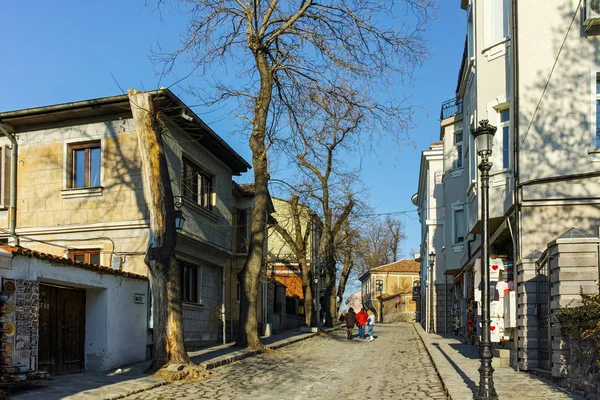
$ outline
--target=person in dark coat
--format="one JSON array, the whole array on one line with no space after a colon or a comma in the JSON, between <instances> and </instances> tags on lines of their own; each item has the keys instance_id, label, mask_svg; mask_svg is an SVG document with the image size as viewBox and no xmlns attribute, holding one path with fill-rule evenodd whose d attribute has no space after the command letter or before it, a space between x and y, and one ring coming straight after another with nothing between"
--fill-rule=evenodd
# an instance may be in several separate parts
<instances>
[{"instance_id":1,"label":"person in dark coat","mask_svg":"<svg viewBox=\"0 0 600 400\"><path fill-rule=\"evenodd\" d=\"M356 321L356 314L352 307L350 307L346 316L347 338L351 340L353 335L352 331Z\"/></svg>"}]
</instances>

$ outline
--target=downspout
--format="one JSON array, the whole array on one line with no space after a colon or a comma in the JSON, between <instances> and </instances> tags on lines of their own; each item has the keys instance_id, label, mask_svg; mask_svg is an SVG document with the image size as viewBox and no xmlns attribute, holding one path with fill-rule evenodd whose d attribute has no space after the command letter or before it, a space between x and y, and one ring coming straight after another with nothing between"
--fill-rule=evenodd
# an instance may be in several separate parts
<instances>
[{"instance_id":1,"label":"downspout","mask_svg":"<svg viewBox=\"0 0 600 400\"><path fill-rule=\"evenodd\" d=\"M511 107L513 112L514 151L513 164L513 191L515 223L515 230L513 231L509 217L507 220L513 242L513 279L515 287L517 289L518 273L517 263L521 258L521 241L522 235L520 234L521 220L521 210L519 202L519 120L519 77L518 36L518 7L517 0L512 0L511 5L512 27L511 37L512 61L512 78L513 82L512 101ZM513 339L513 346L515 353L515 362L516 370L519 371L518 340L518 326Z\"/></svg>"},{"instance_id":2,"label":"downspout","mask_svg":"<svg viewBox=\"0 0 600 400\"><path fill-rule=\"evenodd\" d=\"M226 312L225 305L225 291L226 287L225 270L223 270L222 279L222 283L221 310L222 326L223 344L226 344L226 315L225 310ZM231 263L230 265L230 270L231 268Z\"/></svg>"},{"instance_id":3,"label":"downspout","mask_svg":"<svg viewBox=\"0 0 600 400\"><path fill-rule=\"evenodd\" d=\"M17 171L18 161L17 157L18 153L18 144L15 135L11 134L7 128L0 122L0 129L5 136L12 142L11 155L11 174L10 189L9 224L10 222L9 229L10 233L14 240L14 245L19 247L20 243L19 238L16 234L16 221L17 181Z\"/></svg>"},{"instance_id":4,"label":"downspout","mask_svg":"<svg viewBox=\"0 0 600 400\"><path fill-rule=\"evenodd\" d=\"M512 31L511 35L512 55L512 71L513 85L512 102L511 107L513 111L514 152L513 165L513 191L516 239L513 253L514 261L513 259L514 276L516 279L516 269L517 261L521 259L521 237L520 233L521 219L521 213L519 191L520 187L519 180L519 154L520 150L519 145L519 81L518 65L519 63L518 52L518 9L517 0L512 0Z\"/></svg>"}]
</instances>

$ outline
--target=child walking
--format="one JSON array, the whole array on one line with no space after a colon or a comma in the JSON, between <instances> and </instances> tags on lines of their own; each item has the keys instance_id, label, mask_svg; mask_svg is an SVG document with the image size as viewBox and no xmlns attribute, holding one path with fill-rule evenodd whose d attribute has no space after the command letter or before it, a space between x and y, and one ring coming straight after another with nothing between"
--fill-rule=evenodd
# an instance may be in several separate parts
<instances>
[{"instance_id":1,"label":"child walking","mask_svg":"<svg viewBox=\"0 0 600 400\"><path fill-rule=\"evenodd\" d=\"M375 317L373 313L370 310L369 312L367 322L367 332L370 338L369 337L369 342L373 341L374 339L373 333L373 329L375 321Z\"/></svg>"}]
</instances>

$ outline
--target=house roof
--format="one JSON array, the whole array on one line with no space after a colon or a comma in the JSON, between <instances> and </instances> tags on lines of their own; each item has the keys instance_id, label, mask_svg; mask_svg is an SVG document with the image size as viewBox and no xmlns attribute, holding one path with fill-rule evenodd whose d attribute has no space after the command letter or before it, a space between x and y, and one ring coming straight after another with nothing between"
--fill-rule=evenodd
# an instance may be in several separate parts
<instances>
[{"instance_id":1,"label":"house roof","mask_svg":"<svg viewBox=\"0 0 600 400\"><path fill-rule=\"evenodd\" d=\"M234 193L242 197L246 197L251 198L255 197L255 183L239 184L234 181L233 182L234 189ZM267 205L269 214L272 214L275 210L272 199L272 197L267 187L268 197L268 203ZM269 216L269 223L274 223L275 221Z\"/></svg>"},{"instance_id":2,"label":"house roof","mask_svg":"<svg viewBox=\"0 0 600 400\"><path fill-rule=\"evenodd\" d=\"M245 184L238 184L241 189L246 192L253 195L255 194L255 184L253 183L249 183Z\"/></svg>"},{"instance_id":3,"label":"house roof","mask_svg":"<svg viewBox=\"0 0 600 400\"><path fill-rule=\"evenodd\" d=\"M95 264L90 264L65 258L51 254L40 252L26 248L6 245L0 245L0 249L12 254L14 256L19 255L34 258L48 262L55 266L69 266L88 270L102 274L116 275L136 279L146 280L149 279L145 276Z\"/></svg>"},{"instance_id":4,"label":"house roof","mask_svg":"<svg viewBox=\"0 0 600 400\"><path fill-rule=\"evenodd\" d=\"M420 273L420 264L413 260L400 260L393 263L387 264L370 269L359 277L360 280L367 275L382 272L387 272L410 273Z\"/></svg>"},{"instance_id":5,"label":"house roof","mask_svg":"<svg viewBox=\"0 0 600 400\"><path fill-rule=\"evenodd\" d=\"M131 118L132 114L128 94L59 104L5 112L0 112L0 123L6 124L17 133L25 132L66 125L69 121L86 119ZM230 167L236 176L251 169L251 165L235 151L172 92L168 89L162 88L154 91L149 91L152 95L157 108L197 141L201 145Z\"/></svg>"}]
</instances>

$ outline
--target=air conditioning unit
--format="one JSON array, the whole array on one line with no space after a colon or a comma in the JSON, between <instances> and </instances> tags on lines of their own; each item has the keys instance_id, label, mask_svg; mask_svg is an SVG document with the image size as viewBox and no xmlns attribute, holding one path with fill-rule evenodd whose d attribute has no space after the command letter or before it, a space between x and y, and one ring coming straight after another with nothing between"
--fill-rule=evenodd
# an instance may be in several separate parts
<instances>
[{"instance_id":1,"label":"air conditioning unit","mask_svg":"<svg viewBox=\"0 0 600 400\"><path fill-rule=\"evenodd\" d=\"M600 26L600 0L586 0L585 18L584 25L586 31L596 27Z\"/></svg>"}]
</instances>

